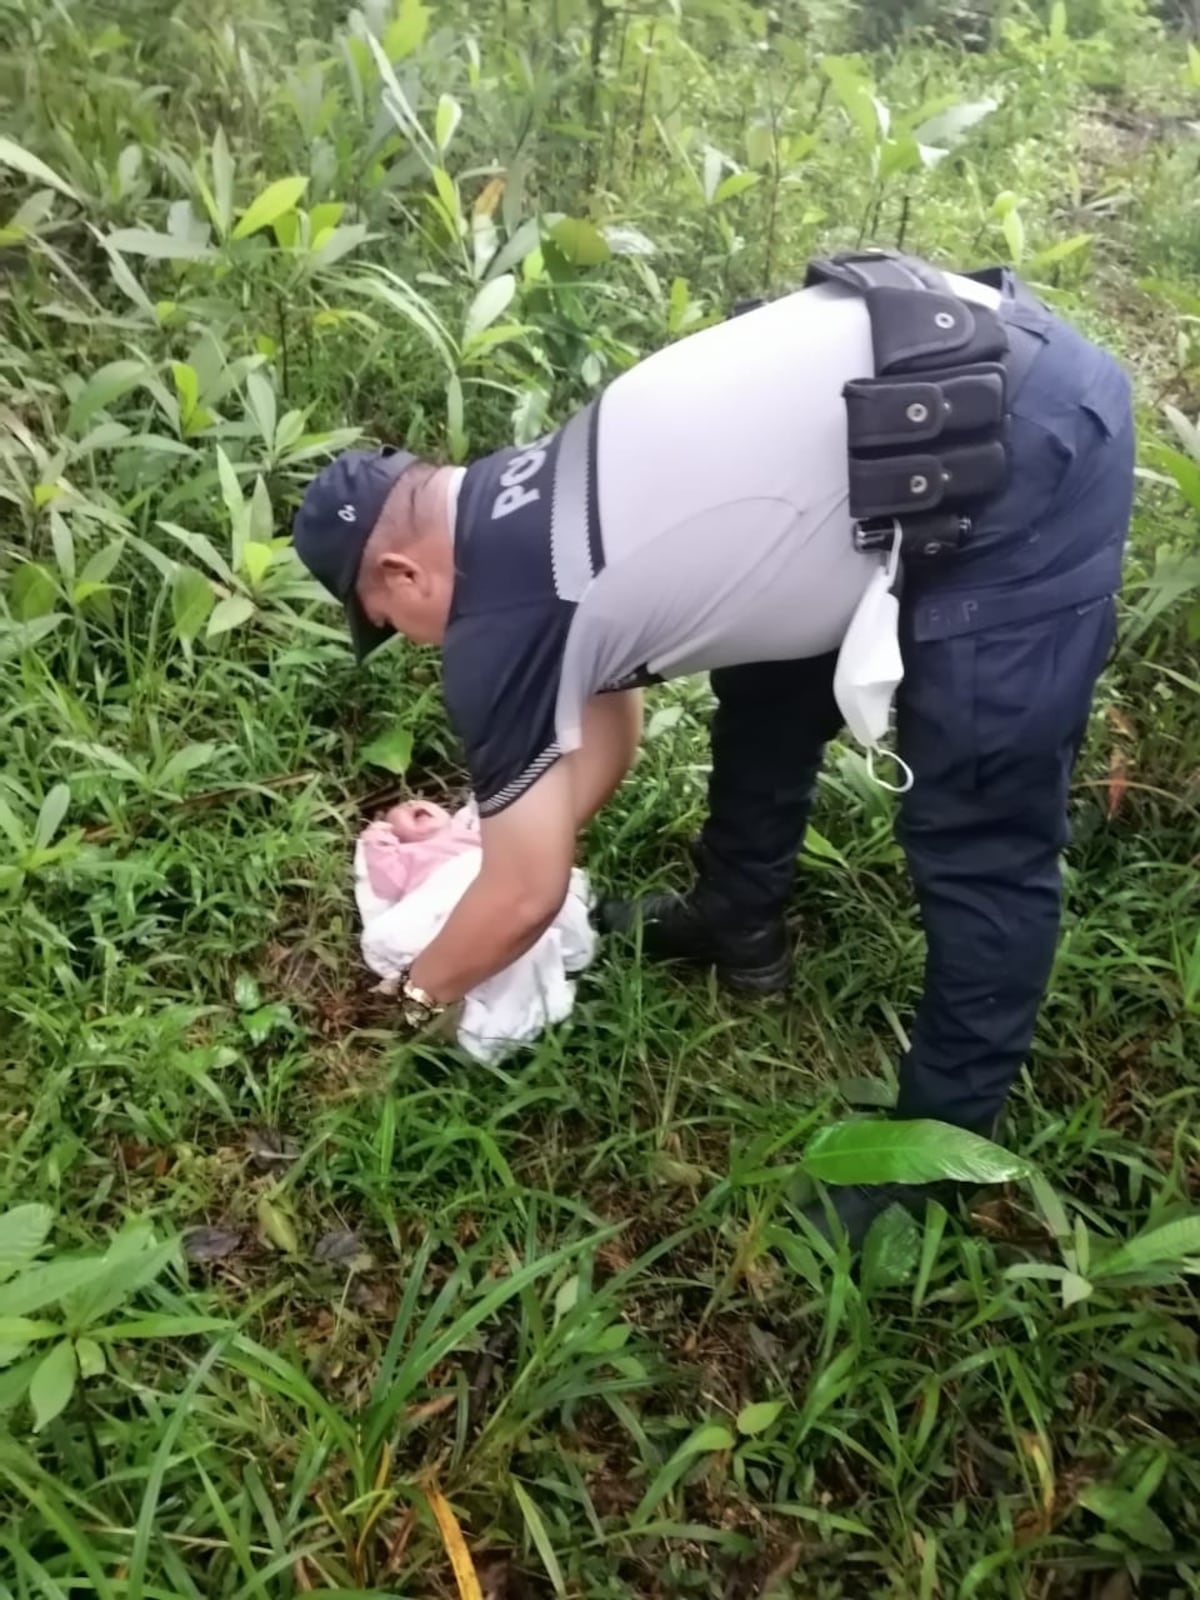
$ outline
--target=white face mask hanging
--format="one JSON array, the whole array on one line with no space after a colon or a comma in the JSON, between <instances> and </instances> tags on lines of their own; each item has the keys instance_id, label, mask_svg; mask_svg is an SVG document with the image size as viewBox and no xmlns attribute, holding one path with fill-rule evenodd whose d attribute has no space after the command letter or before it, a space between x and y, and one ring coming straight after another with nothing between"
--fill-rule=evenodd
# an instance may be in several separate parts
<instances>
[{"instance_id":1,"label":"white face mask hanging","mask_svg":"<svg viewBox=\"0 0 1200 1600\"><path fill-rule=\"evenodd\" d=\"M836 701L849 729L866 750L868 772L874 782L895 793L905 793L913 786L914 774L897 754L883 749L882 742L888 732L894 695L903 678L903 664L899 640L899 600L893 591L899 567L902 528L896 520L890 552L861 597L839 651L833 684ZM882 756L894 761L901 774L901 781L893 784L875 773L875 757Z\"/></svg>"}]
</instances>

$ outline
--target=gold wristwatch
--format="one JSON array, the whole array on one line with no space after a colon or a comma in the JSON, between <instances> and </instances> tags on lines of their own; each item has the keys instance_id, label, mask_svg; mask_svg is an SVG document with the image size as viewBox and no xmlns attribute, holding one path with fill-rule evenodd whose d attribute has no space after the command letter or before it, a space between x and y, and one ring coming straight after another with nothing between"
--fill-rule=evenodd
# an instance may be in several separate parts
<instances>
[{"instance_id":1,"label":"gold wristwatch","mask_svg":"<svg viewBox=\"0 0 1200 1600\"><path fill-rule=\"evenodd\" d=\"M446 1008L437 1002L425 991L412 983L406 973L400 988L401 1012L406 1025L415 1030L424 1028L438 1018Z\"/></svg>"}]
</instances>

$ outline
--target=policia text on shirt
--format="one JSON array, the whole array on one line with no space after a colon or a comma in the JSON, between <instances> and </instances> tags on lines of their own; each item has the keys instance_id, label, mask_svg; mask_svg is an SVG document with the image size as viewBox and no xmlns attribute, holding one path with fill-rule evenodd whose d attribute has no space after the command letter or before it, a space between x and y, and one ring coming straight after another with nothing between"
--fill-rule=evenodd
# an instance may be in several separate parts
<instances>
[{"instance_id":1,"label":"policia text on shirt","mask_svg":"<svg viewBox=\"0 0 1200 1600\"><path fill-rule=\"evenodd\" d=\"M925 988L901 1071L898 1113L990 1130L1029 1048L1057 937L1068 787L1096 679L1109 650L1132 494L1134 448L1129 385L1118 364L1041 305L1009 272L947 275L911 258L869 252L811 264L806 287L655 353L533 449L500 451L463 469L435 468L400 452L348 452L313 480L295 523L296 548L310 568L344 604L360 655L395 631L443 648L448 714L465 747L482 821L484 868L438 937L412 965L406 990L418 1015L453 1001L531 945L561 905L580 825L613 793L637 748L640 685L705 669L716 693L709 804L692 892L602 907L609 928L641 926L644 955L712 963L731 987L766 993L790 981L783 913L825 743L844 726L875 755L894 706L899 827L928 939ZM836 1191L839 1223L857 1240L883 1205L924 1195L880 1188Z\"/></svg>"}]
</instances>

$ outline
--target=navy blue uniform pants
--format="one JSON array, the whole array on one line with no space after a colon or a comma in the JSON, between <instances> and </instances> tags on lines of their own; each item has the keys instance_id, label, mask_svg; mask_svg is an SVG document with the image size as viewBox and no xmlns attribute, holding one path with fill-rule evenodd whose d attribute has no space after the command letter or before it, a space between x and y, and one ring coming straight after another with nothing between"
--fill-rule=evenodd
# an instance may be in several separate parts
<instances>
[{"instance_id":1,"label":"navy blue uniform pants","mask_svg":"<svg viewBox=\"0 0 1200 1600\"><path fill-rule=\"evenodd\" d=\"M1054 957L1061 906L1059 858L1068 840L1067 809L1071 772L1086 728L1095 681L1109 653L1133 483L1133 436L1128 383L1116 363L1040 306L1010 305L1009 315L1042 346L1012 408L1010 487L976 523L968 550L908 565L901 609L905 678L897 697L896 745L916 777L899 804L897 826L919 902L927 948L924 990L900 1076L899 1114L983 1128L995 1117L1028 1052ZM709 815L697 851L702 880L747 917L778 914L788 898L825 744L842 725L832 690L835 655L741 666L716 672Z\"/></svg>"}]
</instances>

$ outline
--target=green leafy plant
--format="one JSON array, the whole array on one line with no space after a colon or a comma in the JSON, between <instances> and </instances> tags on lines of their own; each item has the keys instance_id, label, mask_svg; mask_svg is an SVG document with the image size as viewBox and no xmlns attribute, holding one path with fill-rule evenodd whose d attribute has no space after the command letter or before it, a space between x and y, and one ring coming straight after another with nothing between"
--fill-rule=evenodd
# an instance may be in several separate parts
<instances>
[{"instance_id":1,"label":"green leafy plant","mask_svg":"<svg viewBox=\"0 0 1200 1600\"><path fill-rule=\"evenodd\" d=\"M67 1408L79 1382L95 1379L107 1370L109 1347L122 1341L174 1337L214 1331L225 1326L219 1319L160 1314L113 1318L141 1291L158 1279L178 1258L177 1240L158 1240L149 1224L130 1221L103 1252L59 1255L40 1261L54 1221L50 1208L34 1202L0 1213L0 1368L0 1409L11 1411L27 1399L32 1412L34 1432L40 1432Z\"/></svg>"}]
</instances>

